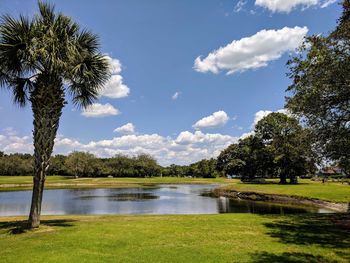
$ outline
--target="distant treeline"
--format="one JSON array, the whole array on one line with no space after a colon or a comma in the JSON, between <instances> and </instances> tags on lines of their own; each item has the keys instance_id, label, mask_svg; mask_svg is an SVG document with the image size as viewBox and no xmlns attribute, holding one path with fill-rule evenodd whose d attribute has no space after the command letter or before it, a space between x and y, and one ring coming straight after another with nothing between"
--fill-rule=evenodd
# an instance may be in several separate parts
<instances>
[{"instance_id":1,"label":"distant treeline","mask_svg":"<svg viewBox=\"0 0 350 263\"><path fill-rule=\"evenodd\" d=\"M172 165L168 167L161 167L152 156L145 154L141 154L137 156L133 157L122 155L117 155L111 158L98 158L91 153L81 152L73 152L67 156L63 155L56 155L51 157L48 175L60 175L82 177L105 177L109 176L118 177L144 177L167 176L174 176L181 177L185 176L200 177L214 177L218 176L216 169L216 159L205 160L186 166ZM11 176L20 175L33 175L33 156L29 154L5 154L0 151L0 175L7 175Z\"/></svg>"},{"instance_id":2,"label":"distant treeline","mask_svg":"<svg viewBox=\"0 0 350 263\"><path fill-rule=\"evenodd\" d=\"M174 165L167 167L161 167L151 155L143 154L134 157L119 155L109 158L98 158L91 153L81 152L73 152L67 156L59 155L51 157L48 175L64 175L80 177L104 177L108 176L119 177L139 177L172 176L181 177L185 176L211 178L222 176L238 177L247 182L261 181L265 178L280 178L280 183L285 184L288 179L290 183L298 183L298 177L313 176L317 169L316 165L323 156L314 149L315 144L309 129L302 127L297 119L289 115L275 112L268 115L258 122L255 127L254 133L229 146L220 153L217 159L203 160L186 166ZM28 154L13 154L7 155L0 152L0 175L31 175L33 170L33 157ZM350 167L339 166L348 177L350 173Z\"/></svg>"}]
</instances>

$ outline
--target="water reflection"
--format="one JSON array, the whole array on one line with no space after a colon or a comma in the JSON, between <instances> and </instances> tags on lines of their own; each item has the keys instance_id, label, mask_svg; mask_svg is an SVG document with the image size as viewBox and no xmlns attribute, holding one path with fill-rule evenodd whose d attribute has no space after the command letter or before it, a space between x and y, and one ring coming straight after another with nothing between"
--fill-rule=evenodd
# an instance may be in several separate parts
<instances>
[{"instance_id":1,"label":"water reflection","mask_svg":"<svg viewBox=\"0 0 350 263\"><path fill-rule=\"evenodd\" d=\"M109 195L103 196L105 195L99 196L82 196L77 199L81 199L80 200L88 199L103 198L108 200L109 201L143 201L153 199L157 199L160 197L149 193L118 193L120 194Z\"/></svg>"},{"instance_id":2,"label":"water reflection","mask_svg":"<svg viewBox=\"0 0 350 263\"><path fill-rule=\"evenodd\" d=\"M176 185L175 187L171 185L161 185L161 187L154 189L143 189L139 188L127 189L67 189L45 190L42 208L42 214L60 215L65 214L206 214L229 213L247 213L270 214L312 213L329 212L329 210L319 209L311 207L297 207L257 202L234 200L226 198L214 198L206 196L200 194L216 186L214 185ZM31 191L17 191L13 192L0 192L0 216L19 215L24 215L28 214L30 207Z\"/></svg>"},{"instance_id":3,"label":"water reflection","mask_svg":"<svg viewBox=\"0 0 350 263\"><path fill-rule=\"evenodd\" d=\"M325 213L330 212L329 210L312 207L293 206L284 204L283 205L274 203L260 202L256 202L243 200L231 199L222 197L217 199L218 205L219 213L243 213L266 214L288 214L307 213L305 212L314 213Z\"/></svg>"}]
</instances>

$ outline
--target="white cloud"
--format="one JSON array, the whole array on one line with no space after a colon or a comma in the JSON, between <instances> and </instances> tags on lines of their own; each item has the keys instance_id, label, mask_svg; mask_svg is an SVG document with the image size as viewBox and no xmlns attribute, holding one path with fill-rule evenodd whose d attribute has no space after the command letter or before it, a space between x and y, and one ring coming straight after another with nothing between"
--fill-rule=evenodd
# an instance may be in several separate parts
<instances>
[{"instance_id":1,"label":"white cloud","mask_svg":"<svg viewBox=\"0 0 350 263\"><path fill-rule=\"evenodd\" d=\"M257 112L256 111L254 118L253 127L255 127L258 122L271 113L272 113L272 111L266 110L261 110Z\"/></svg>"},{"instance_id":2,"label":"white cloud","mask_svg":"<svg viewBox=\"0 0 350 263\"><path fill-rule=\"evenodd\" d=\"M288 110L284 109L280 109L275 111L265 110L261 110L255 113L254 115L254 119L252 124L250 128L252 129L251 131L243 133L239 138L240 139L244 139L250 136L255 134L254 129L258 122L264 118L265 117L274 112L282 113L286 114L290 116L292 115Z\"/></svg>"},{"instance_id":3,"label":"white cloud","mask_svg":"<svg viewBox=\"0 0 350 263\"><path fill-rule=\"evenodd\" d=\"M225 111L221 111L223 110L215 112L212 115L205 117L195 123L192 127L195 129L210 128L214 128L219 127L224 125L228 122L229 118Z\"/></svg>"},{"instance_id":4,"label":"white cloud","mask_svg":"<svg viewBox=\"0 0 350 263\"><path fill-rule=\"evenodd\" d=\"M288 13L292 11L294 9L298 7L308 8L309 7L318 4L318 0L255 0L255 5L268 9L272 12L281 12Z\"/></svg>"},{"instance_id":5,"label":"white cloud","mask_svg":"<svg viewBox=\"0 0 350 263\"><path fill-rule=\"evenodd\" d=\"M239 0L236 4L234 8L234 12L236 12L236 13L241 11L245 8L244 7L247 3L247 1L245 0Z\"/></svg>"},{"instance_id":6,"label":"white cloud","mask_svg":"<svg viewBox=\"0 0 350 263\"><path fill-rule=\"evenodd\" d=\"M288 13L295 9L300 8L303 10L313 6L317 6L323 8L324 8L336 2L338 0L256 0L255 3L256 6L259 6L267 9L274 13Z\"/></svg>"},{"instance_id":7,"label":"white cloud","mask_svg":"<svg viewBox=\"0 0 350 263\"><path fill-rule=\"evenodd\" d=\"M100 93L100 95L111 98L119 98L126 97L129 95L130 89L124 84L123 83L123 79L121 75L112 75L110 79L106 84L103 89Z\"/></svg>"},{"instance_id":8,"label":"white cloud","mask_svg":"<svg viewBox=\"0 0 350 263\"><path fill-rule=\"evenodd\" d=\"M103 117L107 116L116 115L120 114L119 110L115 108L110 104L108 103L106 104L94 103L82 111L81 115L85 116L86 117Z\"/></svg>"},{"instance_id":9,"label":"white cloud","mask_svg":"<svg viewBox=\"0 0 350 263\"><path fill-rule=\"evenodd\" d=\"M189 132L191 131L183 131L173 137L156 134L145 134L141 135L135 134L130 134L112 138L93 141L85 143L73 138L67 138L60 134L55 138L54 154L67 154L73 151L81 151L90 152L99 157L111 157L117 154L123 154L132 156L143 153L149 154L155 157L161 165L169 165L173 163L182 165L192 163L204 159L214 158L218 156L223 149L227 148L230 144L235 143L239 140L255 133L252 131L244 133L239 137L217 133L205 133L201 131ZM32 136L20 136L13 128L0 130L0 149L6 153L13 153L17 152L24 153L33 153ZM261 110L255 114L254 122L255 124L264 117L273 111ZM283 109L275 111L290 114Z\"/></svg>"},{"instance_id":10,"label":"white cloud","mask_svg":"<svg viewBox=\"0 0 350 263\"><path fill-rule=\"evenodd\" d=\"M118 132L124 134L134 134L135 132L135 127L132 123L128 123L124 125L115 129L114 132Z\"/></svg>"},{"instance_id":11,"label":"white cloud","mask_svg":"<svg viewBox=\"0 0 350 263\"><path fill-rule=\"evenodd\" d=\"M254 131L250 131L250 132L243 133L239 138L240 139L244 139L255 134L255 132Z\"/></svg>"},{"instance_id":12,"label":"white cloud","mask_svg":"<svg viewBox=\"0 0 350 263\"><path fill-rule=\"evenodd\" d=\"M104 57L108 60L108 61L110 68L110 73L113 74L117 74L121 73L122 69L122 67L121 62L117 59L115 59L107 55L107 56Z\"/></svg>"},{"instance_id":13,"label":"white cloud","mask_svg":"<svg viewBox=\"0 0 350 263\"><path fill-rule=\"evenodd\" d=\"M131 135L126 135L109 139L95 141L91 141L87 143L83 143L76 139L70 138L66 138L59 134L55 140L54 154L67 154L73 151L88 151L100 157L111 157L117 154L136 155L142 153L147 153L153 156L163 165L169 165L173 163L178 164L189 164L204 159L208 159L217 156L222 150L239 139L232 136L220 134L213 134L203 133L199 131L192 133L188 131L184 131L174 138L161 136L157 134ZM22 137L16 136L14 137L0 134L0 146L6 153L21 152L33 153L32 136L27 136Z\"/></svg>"},{"instance_id":14,"label":"white cloud","mask_svg":"<svg viewBox=\"0 0 350 263\"><path fill-rule=\"evenodd\" d=\"M181 92L175 92L172 96L172 100L174 100L178 99L179 95L180 97Z\"/></svg>"},{"instance_id":15,"label":"white cloud","mask_svg":"<svg viewBox=\"0 0 350 263\"><path fill-rule=\"evenodd\" d=\"M326 0L321 4L321 8L325 8L332 4L335 4L333 3L337 2L337 0Z\"/></svg>"},{"instance_id":16,"label":"white cloud","mask_svg":"<svg viewBox=\"0 0 350 263\"><path fill-rule=\"evenodd\" d=\"M4 133L0 135L0 147L1 151L3 151L7 153L17 153L15 152L21 153L25 153L32 152L33 150L32 141L32 137L30 136L18 136L13 134L9 134L5 131ZM10 130L14 131L13 129Z\"/></svg>"},{"instance_id":17,"label":"white cloud","mask_svg":"<svg viewBox=\"0 0 350 263\"><path fill-rule=\"evenodd\" d=\"M239 40L235 40L229 44L210 53L204 59L200 56L196 58L194 66L195 70L203 73L207 72L218 73L222 70L227 71L227 74L232 74L238 72L242 72L251 69L255 69L267 66L269 62L280 58L284 53L295 50L302 42L308 31L308 27L296 27L293 28L285 27L279 30L262 30L252 36L243 38Z\"/></svg>"},{"instance_id":18,"label":"white cloud","mask_svg":"<svg viewBox=\"0 0 350 263\"><path fill-rule=\"evenodd\" d=\"M194 144L199 145L201 144L208 145L212 143L216 145L225 145L228 141L232 140L232 137L228 135L216 134L210 134L206 133L206 134L200 131L196 131L192 133L188 131L184 131L179 134L175 140L176 143L181 145L185 145Z\"/></svg>"},{"instance_id":19,"label":"white cloud","mask_svg":"<svg viewBox=\"0 0 350 263\"><path fill-rule=\"evenodd\" d=\"M268 115L273 112L283 113L285 114L289 114L287 110L285 109L282 109L274 111L266 110L261 110L255 113L254 120L252 127L255 127L258 122Z\"/></svg>"},{"instance_id":20,"label":"white cloud","mask_svg":"<svg viewBox=\"0 0 350 263\"><path fill-rule=\"evenodd\" d=\"M103 96L111 98L120 98L129 96L130 90L127 85L126 86L123 82L123 78L120 74L122 70L122 66L119 60L117 59L111 58L110 56L106 56L106 58L109 62L110 66L111 77L100 92L100 95Z\"/></svg>"},{"instance_id":21,"label":"white cloud","mask_svg":"<svg viewBox=\"0 0 350 263\"><path fill-rule=\"evenodd\" d=\"M13 136L17 135L17 131L15 131L13 127L7 127L3 129L3 131L6 135Z\"/></svg>"}]
</instances>

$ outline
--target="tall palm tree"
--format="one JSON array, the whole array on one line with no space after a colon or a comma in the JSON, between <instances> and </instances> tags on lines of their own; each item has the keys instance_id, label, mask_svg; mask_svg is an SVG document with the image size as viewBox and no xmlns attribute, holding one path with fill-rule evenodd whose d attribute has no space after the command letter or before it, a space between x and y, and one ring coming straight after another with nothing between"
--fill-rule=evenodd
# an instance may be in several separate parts
<instances>
[{"instance_id":1,"label":"tall palm tree","mask_svg":"<svg viewBox=\"0 0 350 263\"><path fill-rule=\"evenodd\" d=\"M70 97L75 105L82 107L88 106L97 98L99 90L109 77L109 65L104 55L100 53L98 37L87 30L81 30L79 26L68 17L60 13L55 13L54 6L39 1L39 13L31 19L21 16L17 19L7 15L2 16L0 24L0 86L10 89L13 95L14 103L23 106L30 102L33 113L34 167L33 190L31 208L28 223L29 228L39 227L44 184L52 152L62 110L66 103L65 98Z\"/></svg>"}]
</instances>

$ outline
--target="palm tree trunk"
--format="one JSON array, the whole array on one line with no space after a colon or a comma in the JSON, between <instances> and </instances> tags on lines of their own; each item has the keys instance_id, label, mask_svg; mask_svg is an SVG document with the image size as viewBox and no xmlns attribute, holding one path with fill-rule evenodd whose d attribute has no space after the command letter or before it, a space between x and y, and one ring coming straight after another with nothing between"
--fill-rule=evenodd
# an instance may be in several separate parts
<instances>
[{"instance_id":1,"label":"palm tree trunk","mask_svg":"<svg viewBox=\"0 0 350 263\"><path fill-rule=\"evenodd\" d=\"M31 208L28 223L28 228L39 228L40 220L42 199L47 170L48 170L50 158L53 150L54 142L59 124L59 120L65 103L64 98L64 92L61 87L56 81L52 81L52 78L47 78L46 81L41 80L41 84L38 79L38 86L32 94L30 100L31 100L34 119L33 123L34 125L33 137L34 141L34 167L33 188ZM49 83L49 85L42 85L45 83Z\"/></svg>"}]
</instances>

